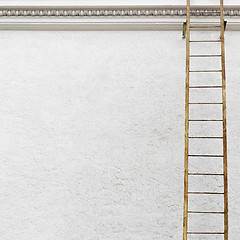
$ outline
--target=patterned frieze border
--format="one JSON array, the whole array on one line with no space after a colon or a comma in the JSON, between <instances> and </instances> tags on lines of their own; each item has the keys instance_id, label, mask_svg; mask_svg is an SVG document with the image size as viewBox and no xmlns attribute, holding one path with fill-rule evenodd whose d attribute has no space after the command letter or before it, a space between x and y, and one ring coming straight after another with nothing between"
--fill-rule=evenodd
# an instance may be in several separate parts
<instances>
[{"instance_id":1,"label":"patterned frieze border","mask_svg":"<svg viewBox=\"0 0 240 240\"><path fill-rule=\"evenodd\" d=\"M137 9L135 8L131 9L111 8L91 8L82 8L78 7L69 9L69 8L64 9L64 8L55 9L49 8L36 8L32 7L31 9L24 8L18 9L4 8L0 8L0 17L152 17L162 17L166 16L175 17L181 17L186 16L186 9L182 8L146 8L142 9L142 8ZM212 17L220 15L219 11L215 8L216 9L210 8L198 8L194 9L194 7L191 11L191 16L202 17ZM230 17L240 17L240 5L239 8L229 8L224 11L225 16Z\"/></svg>"}]
</instances>

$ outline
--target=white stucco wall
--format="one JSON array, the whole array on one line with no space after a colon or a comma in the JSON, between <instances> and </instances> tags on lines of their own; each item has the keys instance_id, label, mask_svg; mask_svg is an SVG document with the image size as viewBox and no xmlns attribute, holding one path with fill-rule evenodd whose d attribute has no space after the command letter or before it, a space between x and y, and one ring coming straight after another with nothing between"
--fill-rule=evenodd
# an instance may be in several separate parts
<instances>
[{"instance_id":1,"label":"white stucco wall","mask_svg":"<svg viewBox=\"0 0 240 240\"><path fill-rule=\"evenodd\" d=\"M160 0L162 1L156 0L20 0L22 1L14 0L1 0L0 5L0 6L21 5L54 5L52 6L59 5L89 5L123 5L185 5L187 4L187 0ZM191 5L219 5L220 0L191 0ZM227 5L238 5L239 3L238 1L234 0L224 0L224 4Z\"/></svg>"},{"instance_id":2,"label":"white stucco wall","mask_svg":"<svg viewBox=\"0 0 240 240\"><path fill-rule=\"evenodd\" d=\"M0 240L167 240L177 240L182 238L183 187L185 67L185 41L181 39L181 32L54 32L0 32L0 62L1 76L0 99L0 167L1 171L0 198ZM240 234L239 175L240 161L239 143L240 101L239 97L240 83L239 32L226 32L226 38L229 159L229 175L230 239L237 240Z\"/></svg>"}]
</instances>

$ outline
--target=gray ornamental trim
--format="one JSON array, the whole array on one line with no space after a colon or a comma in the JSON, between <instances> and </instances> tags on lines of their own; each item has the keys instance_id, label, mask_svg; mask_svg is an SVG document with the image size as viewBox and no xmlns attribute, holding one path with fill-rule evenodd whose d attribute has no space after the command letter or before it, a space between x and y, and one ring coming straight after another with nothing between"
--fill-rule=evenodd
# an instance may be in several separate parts
<instances>
[{"instance_id":1,"label":"gray ornamental trim","mask_svg":"<svg viewBox=\"0 0 240 240\"><path fill-rule=\"evenodd\" d=\"M158 8L160 7L152 8L131 8L122 8L118 7L114 8L82 8L78 7L74 8L58 8L60 9L47 8L31 7L31 9L27 9L22 8L18 9L7 9L0 8L0 17L162 17L166 16L175 17L181 17L186 16L186 8ZM198 17L215 17L220 16L219 10L215 8L197 8L191 10L191 15ZM225 9L224 13L226 17L240 17L240 5L238 9L234 8Z\"/></svg>"}]
</instances>

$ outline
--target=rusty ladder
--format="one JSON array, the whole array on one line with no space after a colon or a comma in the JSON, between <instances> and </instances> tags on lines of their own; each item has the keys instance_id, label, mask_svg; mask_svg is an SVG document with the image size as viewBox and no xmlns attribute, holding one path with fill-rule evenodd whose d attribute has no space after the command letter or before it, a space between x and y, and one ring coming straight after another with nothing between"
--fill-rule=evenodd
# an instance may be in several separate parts
<instances>
[{"instance_id":1,"label":"rusty ladder","mask_svg":"<svg viewBox=\"0 0 240 240\"><path fill-rule=\"evenodd\" d=\"M225 54L224 35L225 29L223 0L220 0L220 9L219 13L220 17L220 23L216 26L215 32L218 27L221 35L220 39L216 39L210 40L206 39L202 40L197 39L193 39L190 35L192 29L196 30L205 31L204 25L198 26L194 26L190 20L191 13L190 8L190 0L187 0L187 11L186 34L186 81L185 114L185 160L184 183L184 208L183 231L183 240L198 239L209 239L220 236L216 239L221 239L228 240L228 187L227 164L227 148L226 115L226 88L225 65ZM189 190L189 186L194 179L202 176L211 176L215 178L222 178L222 191L193 191ZM191 201L192 196L198 197L197 201L200 205L205 206L201 201L201 196L206 197L222 197L223 201L223 211L206 211L199 209L194 210L190 209ZM200 140L222 141L222 152L217 154L209 154L193 153L191 149L191 141ZM193 122L196 124L206 124L210 122L216 122L220 123L222 135L220 136L192 136L190 127ZM221 115L221 119L195 119L191 117L191 106L204 106L220 106ZM190 172L189 165L193 160L201 161L202 159L211 161L213 158L223 162L221 166L222 172ZM202 101L196 102L191 102L191 92L195 89L199 89L203 90L210 89L217 89L222 92L220 94L221 100L216 102L206 102ZM208 223L197 222L194 226L194 230L190 230L191 221L193 221L194 216L198 216L200 215L206 217L210 215L213 216L223 217L222 222L221 229L214 231L202 231L203 226L208 226ZM221 45L221 54L191 54L191 48L195 43L202 44L203 48L205 43L212 44L217 44ZM191 69L192 65L191 61L196 58L203 61L207 58L215 59L219 57L221 67L218 69L204 70L206 69ZM219 73L221 83L217 85L193 85L191 82L191 77L197 75L199 80L201 80L204 74L210 74ZM202 145L209 148L208 141ZM211 180L208 184L212 184Z\"/></svg>"}]
</instances>

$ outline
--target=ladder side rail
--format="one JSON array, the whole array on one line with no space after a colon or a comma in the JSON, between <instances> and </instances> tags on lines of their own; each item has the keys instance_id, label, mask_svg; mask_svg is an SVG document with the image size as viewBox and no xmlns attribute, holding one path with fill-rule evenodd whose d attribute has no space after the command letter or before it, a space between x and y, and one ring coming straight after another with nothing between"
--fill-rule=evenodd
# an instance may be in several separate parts
<instances>
[{"instance_id":1,"label":"ladder side rail","mask_svg":"<svg viewBox=\"0 0 240 240\"><path fill-rule=\"evenodd\" d=\"M220 0L220 5L221 25L221 53L222 57L221 61L222 67L222 97L223 103L222 107L223 121L223 153L224 179L224 240L228 240L228 184L227 157L227 133L226 112L226 80L225 59L225 42L224 35L225 31L224 16L224 7L223 0Z\"/></svg>"},{"instance_id":2,"label":"ladder side rail","mask_svg":"<svg viewBox=\"0 0 240 240\"><path fill-rule=\"evenodd\" d=\"M185 95L186 93L185 100L185 148L184 169L184 211L183 230L183 240L187 240L188 224L188 165L189 145L189 78L190 72L189 74L190 62L190 0L187 0L187 10L186 31L186 84Z\"/></svg>"}]
</instances>

